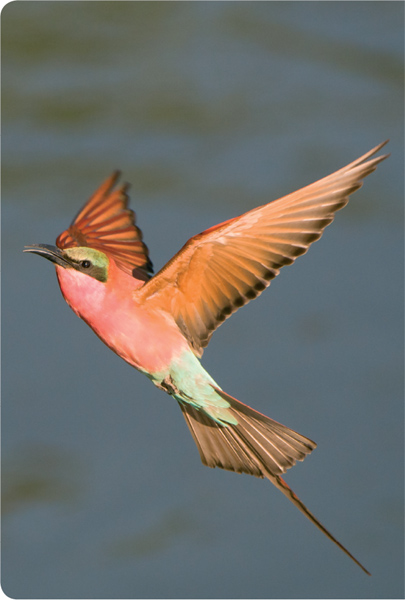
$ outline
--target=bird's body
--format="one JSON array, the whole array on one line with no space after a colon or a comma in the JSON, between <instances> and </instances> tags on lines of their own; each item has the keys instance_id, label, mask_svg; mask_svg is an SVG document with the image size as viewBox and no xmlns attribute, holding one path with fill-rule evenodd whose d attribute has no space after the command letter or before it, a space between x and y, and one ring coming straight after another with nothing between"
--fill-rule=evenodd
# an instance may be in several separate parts
<instances>
[{"instance_id":1,"label":"bird's body","mask_svg":"<svg viewBox=\"0 0 405 600\"><path fill-rule=\"evenodd\" d=\"M349 194L359 188L364 177L373 171L384 157L370 158L384 145L382 144L343 169L292 194L213 227L193 237L155 276L151 277L152 266L133 213L127 207L126 187L114 189L118 173L114 173L96 192L79 213L69 228L58 237L56 246L39 245L26 248L54 262L62 294L74 312L88 324L105 344L132 366L148 376L155 385L175 398L178 402L198 448L204 464L267 478L295 504L304 514L364 570L369 573L319 522L292 491L280 476L298 460L303 460L317 445L311 440L274 421L226 394L205 370L199 360L214 330L237 309L261 293L284 265L290 264L321 236L323 230L333 219L334 213L347 203Z\"/></svg>"},{"instance_id":2,"label":"bird's body","mask_svg":"<svg viewBox=\"0 0 405 600\"><path fill-rule=\"evenodd\" d=\"M111 261L109 265L108 287L102 282L83 274L79 276L76 271L56 265L57 276L63 296L69 305L117 355L149 377L155 385L174 395L177 400L187 402L198 407L203 407L215 420L220 414L225 422L236 423L235 419L226 413L227 402L222 399L215 390L218 385L203 368L170 314L153 306L149 311L147 306L141 305L137 297L138 283L129 275L121 270Z\"/></svg>"},{"instance_id":3,"label":"bird's body","mask_svg":"<svg viewBox=\"0 0 405 600\"><path fill-rule=\"evenodd\" d=\"M116 266L114 262L110 260L108 285L71 269L66 269L57 265L56 269L59 283L63 295L76 314L85 321L110 348L130 364L143 372L156 373L165 370L180 352L189 346L170 315L156 309L148 310L137 301L136 292L139 282Z\"/></svg>"}]
</instances>

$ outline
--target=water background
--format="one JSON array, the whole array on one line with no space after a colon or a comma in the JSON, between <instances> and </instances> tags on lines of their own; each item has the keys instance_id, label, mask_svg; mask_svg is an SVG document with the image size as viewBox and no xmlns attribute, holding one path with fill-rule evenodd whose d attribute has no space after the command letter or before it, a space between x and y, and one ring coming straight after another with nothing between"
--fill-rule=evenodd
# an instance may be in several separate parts
<instances>
[{"instance_id":1,"label":"water background","mask_svg":"<svg viewBox=\"0 0 405 600\"><path fill-rule=\"evenodd\" d=\"M2 587L13 598L403 598L403 591L403 69L403 2L19 2L8 4L2 12L2 82L3 118L2 213L3 285L2 488L3 494ZM50 263L22 253L24 244L53 242L92 192L113 169L120 168L131 185L131 202L157 270L193 235L219 222L299 188L343 166L388 137L391 156L369 179L316 245L272 283L269 290L226 322L215 334L203 358L203 365L227 392L318 442L317 451L287 474L286 480L315 514L373 573L369 579L266 481L203 467L176 403L112 353L64 304Z\"/></svg>"}]
</instances>

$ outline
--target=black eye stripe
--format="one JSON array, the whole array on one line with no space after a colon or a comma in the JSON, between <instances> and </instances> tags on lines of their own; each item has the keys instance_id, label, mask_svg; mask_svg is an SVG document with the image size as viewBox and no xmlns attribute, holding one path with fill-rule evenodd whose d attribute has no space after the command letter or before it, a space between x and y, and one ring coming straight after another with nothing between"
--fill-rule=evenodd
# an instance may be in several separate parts
<instances>
[{"instance_id":1,"label":"black eye stripe","mask_svg":"<svg viewBox=\"0 0 405 600\"><path fill-rule=\"evenodd\" d=\"M104 264L97 264L97 257L93 260L90 258L83 258L71 256L69 260L70 260L72 266L78 271L101 282L105 283L107 281L108 273L108 263Z\"/></svg>"}]
</instances>

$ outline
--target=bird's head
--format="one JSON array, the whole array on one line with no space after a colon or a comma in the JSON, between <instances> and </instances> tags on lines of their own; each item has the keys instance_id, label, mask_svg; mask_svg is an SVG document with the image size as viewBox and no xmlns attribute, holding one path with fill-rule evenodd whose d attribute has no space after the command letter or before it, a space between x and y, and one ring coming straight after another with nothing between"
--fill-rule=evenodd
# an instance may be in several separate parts
<instances>
[{"instance_id":1,"label":"bird's head","mask_svg":"<svg viewBox=\"0 0 405 600\"><path fill-rule=\"evenodd\" d=\"M38 254L64 269L74 269L77 271L104 283L108 281L109 260L108 256L102 252L89 247L74 247L63 249L53 246L45 244L39 244L37 245L27 246L24 251Z\"/></svg>"},{"instance_id":2,"label":"bird's head","mask_svg":"<svg viewBox=\"0 0 405 600\"><path fill-rule=\"evenodd\" d=\"M89 287L89 280L77 275L80 273L90 277L98 282L113 284L114 279L129 280L131 287L139 287L150 278L153 271L147 248L142 240L142 234L136 225L136 216L128 207L127 184L115 188L120 173L116 171L98 188L74 219L69 228L60 234L56 240L56 246L41 244L26 247L24 251L38 254L56 264L59 282L64 281L71 283L82 282L84 287Z\"/></svg>"}]
</instances>

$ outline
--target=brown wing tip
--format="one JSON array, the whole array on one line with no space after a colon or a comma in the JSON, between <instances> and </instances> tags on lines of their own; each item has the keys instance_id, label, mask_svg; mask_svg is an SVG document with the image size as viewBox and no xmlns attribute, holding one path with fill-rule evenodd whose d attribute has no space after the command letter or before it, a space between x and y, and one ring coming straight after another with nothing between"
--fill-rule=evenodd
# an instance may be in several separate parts
<instances>
[{"instance_id":1,"label":"brown wing tip","mask_svg":"<svg viewBox=\"0 0 405 600\"><path fill-rule=\"evenodd\" d=\"M390 139L388 139L378 145L369 152L364 158L367 158L373 156L377 153L385 146L389 143ZM390 156L392 154L388 153L376 158L380 163L383 159L384 160Z\"/></svg>"},{"instance_id":2,"label":"brown wing tip","mask_svg":"<svg viewBox=\"0 0 405 600\"><path fill-rule=\"evenodd\" d=\"M120 186L120 187L116 189L116 192L120 193L126 197L127 202L129 202L128 192L131 186L132 185L128 182L124 181ZM117 169L112 172L112 173L110 177L111 184L110 185L110 191L116 185L122 174L122 170Z\"/></svg>"},{"instance_id":3,"label":"brown wing tip","mask_svg":"<svg viewBox=\"0 0 405 600\"><path fill-rule=\"evenodd\" d=\"M122 173L119 169L115 169L103 182L79 211L69 227L58 236L55 244L62 249L77 246L87 246L105 252L115 259L119 268L138 279L148 280L153 272L153 266L148 254L148 250L142 239L142 232L136 225L136 217L134 211L129 208L129 197L127 192L129 188L129 183L125 182L117 186L117 182Z\"/></svg>"},{"instance_id":4,"label":"brown wing tip","mask_svg":"<svg viewBox=\"0 0 405 600\"><path fill-rule=\"evenodd\" d=\"M383 142L379 144L376 148L376 152L377 151L383 147L387 144L388 144L390 140L389 138L387 139Z\"/></svg>"}]
</instances>

